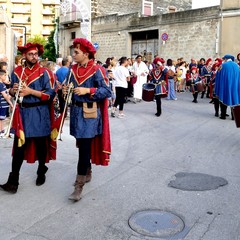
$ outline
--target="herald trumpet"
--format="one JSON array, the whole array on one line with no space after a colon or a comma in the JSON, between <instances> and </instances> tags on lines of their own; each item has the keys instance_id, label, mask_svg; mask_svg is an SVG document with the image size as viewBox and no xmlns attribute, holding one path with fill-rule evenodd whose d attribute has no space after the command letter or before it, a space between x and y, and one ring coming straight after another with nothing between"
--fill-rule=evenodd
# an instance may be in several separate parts
<instances>
[{"instance_id":1,"label":"herald trumpet","mask_svg":"<svg viewBox=\"0 0 240 240\"><path fill-rule=\"evenodd\" d=\"M23 68L19 81L18 90L16 92L15 96L15 100L12 111L11 116L8 127L7 126L7 130L4 136L6 138L10 138L10 132L12 125L13 120L15 111L16 109L16 105L17 107L18 102L22 102L23 98L24 97L20 97L20 91L25 83L22 80L23 74L25 70L25 68Z\"/></svg>"},{"instance_id":2,"label":"herald trumpet","mask_svg":"<svg viewBox=\"0 0 240 240\"><path fill-rule=\"evenodd\" d=\"M68 106L71 102L74 86L72 82L69 85L71 75L71 71L68 78L68 88L67 93L64 98L65 102L64 108L62 114L61 122L60 124L59 131L58 140L62 141L61 136L61 134L62 130L65 117L65 116L67 109Z\"/></svg>"}]
</instances>

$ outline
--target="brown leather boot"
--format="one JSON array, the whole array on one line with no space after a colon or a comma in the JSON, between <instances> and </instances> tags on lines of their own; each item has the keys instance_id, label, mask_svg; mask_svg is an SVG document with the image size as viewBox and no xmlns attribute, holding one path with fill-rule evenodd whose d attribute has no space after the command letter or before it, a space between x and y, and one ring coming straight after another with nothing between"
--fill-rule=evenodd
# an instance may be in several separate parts
<instances>
[{"instance_id":1,"label":"brown leather boot","mask_svg":"<svg viewBox=\"0 0 240 240\"><path fill-rule=\"evenodd\" d=\"M86 183L91 181L92 177L92 172L91 168L89 168L87 169L86 178Z\"/></svg>"},{"instance_id":2,"label":"brown leather boot","mask_svg":"<svg viewBox=\"0 0 240 240\"><path fill-rule=\"evenodd\" d=\"M7 192L15 194L17 192L19 183L19 174L14 173L10 172L8 179L8 180L5 184L1 185L0 184L0 188Z\"/></svg>"},{"instance_id":3,"label":"brown leather boot","mask_svg":"<svg viewBox=\"0 0 240 240\"><path fill-rule=\"evenodd\" d=\"M80 196L82 192L84 184L86 183L86 176L84 175L77 175L77 176L74 186L75 184L75 187L74 192L70 195L68 199L76 201L79 201L81 198L81 196Z\"/></svg>"}]
</instances>

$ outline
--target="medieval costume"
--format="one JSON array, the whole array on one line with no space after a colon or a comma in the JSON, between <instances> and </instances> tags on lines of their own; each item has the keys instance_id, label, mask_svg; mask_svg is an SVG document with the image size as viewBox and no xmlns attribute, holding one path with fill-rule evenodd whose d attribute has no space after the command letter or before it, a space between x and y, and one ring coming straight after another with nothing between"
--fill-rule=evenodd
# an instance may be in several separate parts
<instances>
[{"instance_id":1,"label":"medieval costume","mask_svg":"<svg viewBox=\"0 0 240 240\"><path fill-rule=\"evenodd\" d=\"M78 64L73 65L71 70L67 79L67 84L73 86L73 92L70 110L70 134L76 138L77 146L79 150L79 154L77 170L77 177L74 185L76 190L69 196L69 199L76 201L80 200L80 196L85 183L90 181L92 176L91 163L104 166L108 165L111 151L108 112L108 98L111 97L111 90L103 69L99 65L95 65L94 60L94 55L96 51L92 44L88 40L81 38L76 38L73 43L74 48L73 59Z\"/></svg>"},{"instance_id":2,"label":"medieval costume","mask_svg":"<svg viewBox=\"0 0 240 240\"><path fill-rule=\"evenodd\" d=\"M218 70L222 63L222 61L216 61L215 59L215 62L212 67L212 71L211 80L210 84L212 93L212 101L214 105L215 112L215 116L218 117L219 115L219 100L216 96L215 91L215 85L216 75Z\"/></svg>"},{"instance_id":3,"label":"medieval costume","mask_svg":"<svg viewBox=\"0 0 240 240\"><path fill-rule=\"evenodd\" d=\"M156 58L154 61L156 67L152 70L151 74L151 78L150 82L154 84L155 84L155 93L154 91L156 101L156 105L157 111L155 115L158 117L160 116L162 112L161 103L161 98L163 97L167 97L168 93L167 94L168 77L168 73L167 75L168 69L166 68L164 68L163 63L164 65L164 60L161 58Z\"/></svg>"},{"instance_id":4,"label":"medieval costume","mask_svg":"<svg viewBox=\"0 0 240 240\"><path fill-rule=\"evenodd\" d=\"M224 61L217 73L216 75L215 92L222 106L221 110L222 110L220 118L225 120L226 116L226 112L227 106L233 107L236 106L240 105L240 73L239 66L234 61L234 56L230 55L225 55L223 58Z\"/></svg>"},{"instance_id":5,"label":"medieval costume","mask_svg":"<svg viewBox=\"0 0 240 240\"><path fill-rule=\"evenodd\" d=\"M203 90L201 79L197 71L197 67L192 66L194 67L191 68L191 72L189 81L191 81L190 92L191 90L193 97L193 101L191 102L197 103L198 92L202 92L200 91Z\"/></svg>"},{"instance_id":6,"label":"medieval costume","mask_svg":"<svg viewBox=\"0 0 240 240\"><path fill-rule=\"evenodd\" d=\"M12 87L10 92L13 96L16 91L19 93L20 98L15 100L18 101L13 117L13 127L15 131L15 135L13 147L12 170L6 184L0 186L4 190L12 193L16 193L19 185L19 173L24 159L29 163L34 163L37 159L39 163L37 174L36 185L39 186L45 183L45 174L48 169L45 164L49 162L49 160L56 158L56 143L51 140L50 136L52 123L50 122L54 120L53 107L52 101L55 95L55 84L53 76L49 70L40 66L38 62L38 55L43 54L43 45L29 43L24 46L18 48L25 58L25 66L20 66L16 67L12 74Z\"/></svg>"},{"instance_id":7,"label":"medieval costume","mask_svg":"<svg viewBox=\"0 0 240 240\"><path fill-rule=\"evenodd\" d=\"M201 75L203 80L204 87L204 91L202 91L201 99L202 98L203 98L206 91L207 89L207 92L206 97L209 98L210 96L209 97L210 91L210 81L212 69L212 60L210 57L208 60L207 58L206 64L202 67L201 71Z\"/></svg>"}]
</instances>

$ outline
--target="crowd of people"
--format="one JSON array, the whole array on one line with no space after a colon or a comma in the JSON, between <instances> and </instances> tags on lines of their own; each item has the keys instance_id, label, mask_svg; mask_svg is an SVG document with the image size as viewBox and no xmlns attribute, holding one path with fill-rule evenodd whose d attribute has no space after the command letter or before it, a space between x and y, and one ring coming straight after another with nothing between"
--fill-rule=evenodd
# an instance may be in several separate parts
<instances>
[{"instance_id":1,"label":"crowd of people","mask_svg":"<svg viewBox=\"0 0 240 240\"><path fill-rule=\"evenodd\" d=\"M154 101L156 101L156 111L155 115L158 117L162 114L161 105L161 99L165 98L168 100L177 100L176 93L191 92L193 97L192 103L198 103L198 94L201 98L205 97L211 99L209 103L214 104L215 116L221 119L226 119L226 105L216 97L215 88L215 79L219 68L221 68L223 62L230 61L226 56L223 58L208 59L202 58L198 60L192 59L188 62L182 58L176 60L168 59L166 61L162 58L158 56L154 56L154 60L151 62L144 60L143 56L137 54L136 58L121 57L118 62L115 57L107 58L105 64L102 64L106 71L111 84L112 95L109 101L109 105L111 109L111 116L116 118L116 110L119 105L119 111L118 118L124 118L123 107L126 102L131 101L134 103L138 103L142 100L149 101L148 96L154 92ZM239 67L240 65L240 54L237 57ZM236 59L231 59L234 64ZM220 107L221 112L219 115L219 108ZM144 89L145 85L147 89Z\"/></svg>"},{"instance_id":2,"label":"crowd of people","mask_svg":"<svg viewBox=\"0 0 240 240\"><path fill-rule=\"evenodd\" d=\"M142 101L156 101L156 117L160 117L162 113L162 98L177 101L176 93L191 92L193 97L192 103L198 103L198 95L211 99L210 103L214 103L215 116L226 120L228 106L232 108L240 104L240 75L239 64L235 63L235 57L227 54L223 58L207 59L202 58L198 61L191 59L190 64L181 57L175 61L170 58L166 60L156 55L152 62L147 62L141 54L133 58L122 57L118 60L114 57L107 58L104 64L95 59L96 48L87 40L82 38L76 38L73 42L73 55L57 59L56 63L45 59L39 59L44 50L42 45L31 43L18 47L21 56L15 56L15 66L10 77L8 73L8 60L5 55L0 55L0 136L5 136L6 132L2 123L9 115L9 106L12 110L12 127L14 135L11 173L10 171L7 183L0 185L0 189L12 193L16 193L18 189L20 170L24 159L29 163L38 162L36 185L41 187L45 182L48 169L46 165L50 160L56 159L56 140L67 114L66 108L70 105L70 134L75 138L78 149L78 156L76 174L73 193L69 196L70 200L79 201L84 185L92 179L92 164L107 166L109 163L111 151L108 110L110 110L110 116L122 119L126 117L124 110L124 104L131 100L134 104L138 104ZM240 54L236 57L240 63Z\"/></svg>"}]
</instances>

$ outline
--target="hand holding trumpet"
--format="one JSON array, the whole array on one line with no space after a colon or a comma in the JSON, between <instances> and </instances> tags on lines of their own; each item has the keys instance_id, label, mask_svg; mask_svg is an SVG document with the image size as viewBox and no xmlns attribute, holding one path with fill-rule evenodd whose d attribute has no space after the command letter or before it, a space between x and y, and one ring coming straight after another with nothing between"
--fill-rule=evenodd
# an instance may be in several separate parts
<instances>
[{"instance_id":1,"label":"hand holding trumpet","mask_svg":"<svg viewBox=\"0 0 240 240\"><path fill-rule=\"evenodd\" d=\"M32 90L34 90L30 88L25 84L27 83L24 83L20 84L20 87L19 84L20 83L14 83L12 90L14 94L18 93L16 92L19 91L19 95L20 97L24 97L32 94Z\"/></svg>"},{"instance_id":2,"label":"hand holding trumpet","mask_svg":"<svg viewBox=\"0 0 240 240\"><path fill-rule=\"evenodd\" d=\"M85 95L90 93L90 88L80 87L76 87L78 88L73 88L73 91L75 94L80 96L81 95ZM65 95L67 95L68 94L70 89L68 88L72 88L72 85L70 84L68 85L63 85L62 89L62 93Z\"/></svg>"}]
</instances>

